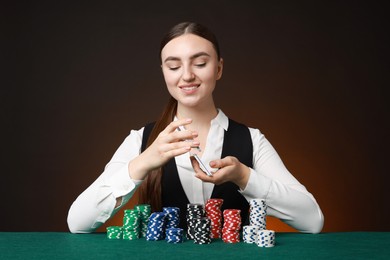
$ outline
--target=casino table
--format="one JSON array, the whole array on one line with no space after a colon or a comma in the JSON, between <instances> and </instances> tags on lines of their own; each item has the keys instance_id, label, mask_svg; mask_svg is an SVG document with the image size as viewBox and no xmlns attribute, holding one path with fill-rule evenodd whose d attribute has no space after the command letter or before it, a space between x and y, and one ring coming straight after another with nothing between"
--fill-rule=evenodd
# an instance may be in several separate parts
<instances>
[{"instance_id":1,"label":"casino table","mask_svg":"<svg viewBox=\"0 0 390 260\"><path fill-rule=\"evenodd\" d=\"M219 260L230 259L362 259L390 259L390 232L350 232L313 234L293 233L276 233L276 246L271 248L261 248L254 244L247 244L243 242L232 244L225 243L219 239L215 239L211 244L203 245L194 244L190 239L180 244L169 244L163 240L157 241L147 241L143 238L135 240L112 240L107 238L105 233L79 234L74 234L63 232L0 232L0 259L150 259L154 260L185 259Z\"/></svg>"}]
</instances>

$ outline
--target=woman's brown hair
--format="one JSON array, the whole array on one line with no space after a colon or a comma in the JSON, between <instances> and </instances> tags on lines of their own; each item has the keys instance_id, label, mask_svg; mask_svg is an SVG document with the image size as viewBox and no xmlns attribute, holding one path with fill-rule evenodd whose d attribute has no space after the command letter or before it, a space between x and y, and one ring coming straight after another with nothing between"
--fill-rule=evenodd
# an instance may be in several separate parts
<instances>
[{"instance_id":1,"label":"woman's brown hair","mask_svg":"<svg viewBox=\"0 0 390 260\"><path fill-rule=\"evenodd\" d=\"M161 52L165 45L173 39L185 34L193 34L201 37L211 42L213 45L217 54L218 59L220 59L220 53L218 41L213 33L206 27L200 24L191 22L184 22L178 24L171 28L163 38L160 45L159 57L160 63L162 62L161 57ZM139 188L139 203L151 205L152 211L162 211L161 186L161 179L163 172L162 167L149 173ZM146 147L149 147L154 142L157 137L173 120L177 110L177 101L171 96L170 99L159 119L155 123L154 127L149 136Z\"/></svg>"}]
</instances>

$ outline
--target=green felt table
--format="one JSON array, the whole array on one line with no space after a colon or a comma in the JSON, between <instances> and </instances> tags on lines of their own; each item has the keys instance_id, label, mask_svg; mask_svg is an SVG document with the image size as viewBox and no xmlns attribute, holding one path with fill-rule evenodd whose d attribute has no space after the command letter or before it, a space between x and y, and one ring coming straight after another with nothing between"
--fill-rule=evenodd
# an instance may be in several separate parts
<instances>
[{"instance_id":1,"label":"green felt table","mask_svg":"<svg viewBox=\"0 0 390 260\"><path fill-rule=\"evenodd\" d=\"M291 233L276 233L276 246L272 248L261 248L253 244L247 244L243 242L232 244L228 244L219 239L213 240L212 244L204 245L193 244L192 240L179 244L170 244L163 241L148 241L144 239L132 240L111 240L107 238L105 233L83 234L74 234L63 232L0 232L0 259L151 259L155 260L184 259L220 260L227 259L390 259L390 232L350 232L313 234Z\"/></svg>"}]
</instances>

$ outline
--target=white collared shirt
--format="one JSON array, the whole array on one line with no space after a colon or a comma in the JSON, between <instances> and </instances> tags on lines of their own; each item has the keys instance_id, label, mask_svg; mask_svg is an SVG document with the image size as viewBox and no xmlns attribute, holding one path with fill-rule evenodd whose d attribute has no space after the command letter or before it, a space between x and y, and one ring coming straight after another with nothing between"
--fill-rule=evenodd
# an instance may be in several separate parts
<instances>
[{"instance_id":1,"label":"white collared shirt","mask_svg":"<svg viewBox=\"0 0 390 260\"><path fill-rule=\"evenodd\" d=\"M257 129L249 128L253 145L253 165L247 185L244 190L240 191L247 200L254 199L265 199L268 207L267 214L281 219L286 223L303 232L316 233L321 231L323 224L323 215L314 197L294 177L286 168L275 150L261 132ZM103 173L76 199L69 210L68 219L68 225L71 232L78 233L92 232L117 212L123 206L128 202L142 181L130 179L128 168L128 163L140 154L143 132L143 128L139 130L132 130L129 135L117 150L110 161L106 166ZM210 198L214 185L210 183L205 183L195 177L188 154L184 154L175 158L179 176L184 190L190 203L204 203ZM202 160L207 165L212 160L219 159L221 156L224 137L224 132L228 127L228 117L219 109L218 115L211 122L205 148L202 155ZM117 199L122 197L122 203L120 207L114 209Z\"/></svg>"},{"instance_id":2,"label":"white collared shirt","mask_svg":"<svg viewBox=\"0 0 390 260\"><path fill-rule=\"evenodd\" d=\"M175 159L178 171L179 177L186 195L190 203L196 203L205 204L206 202L211 196L215 184L204 182L194 176L194 172L189 158L190 152L176 157ZM218 115L210 122L210 129L207 138L206 144L201 158L207 168L210 161L221 158L225 130L228 128L228 119L224 113L219 109ZM213 170L210 167L209 170Z\"/></svg>"}]
</instances>

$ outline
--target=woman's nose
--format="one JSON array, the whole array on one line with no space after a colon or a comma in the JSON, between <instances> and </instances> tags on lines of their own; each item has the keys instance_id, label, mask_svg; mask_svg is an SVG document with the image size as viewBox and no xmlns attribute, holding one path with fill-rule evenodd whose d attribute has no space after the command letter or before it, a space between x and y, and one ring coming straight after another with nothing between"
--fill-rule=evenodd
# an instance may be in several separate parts
<instances>
[{"instance_id":1,"label":"woman's nose","mask_svg":"<svg viewBox=\"0 0 390 260\"><path fill-rule=\"evenodd\" d=\"M190 69L192 68L184 68L183 72L182 77L183 80L188 82L189 81L193 81L195 78L195 76L192 70Z\"/></svg>"}]
</instances>

